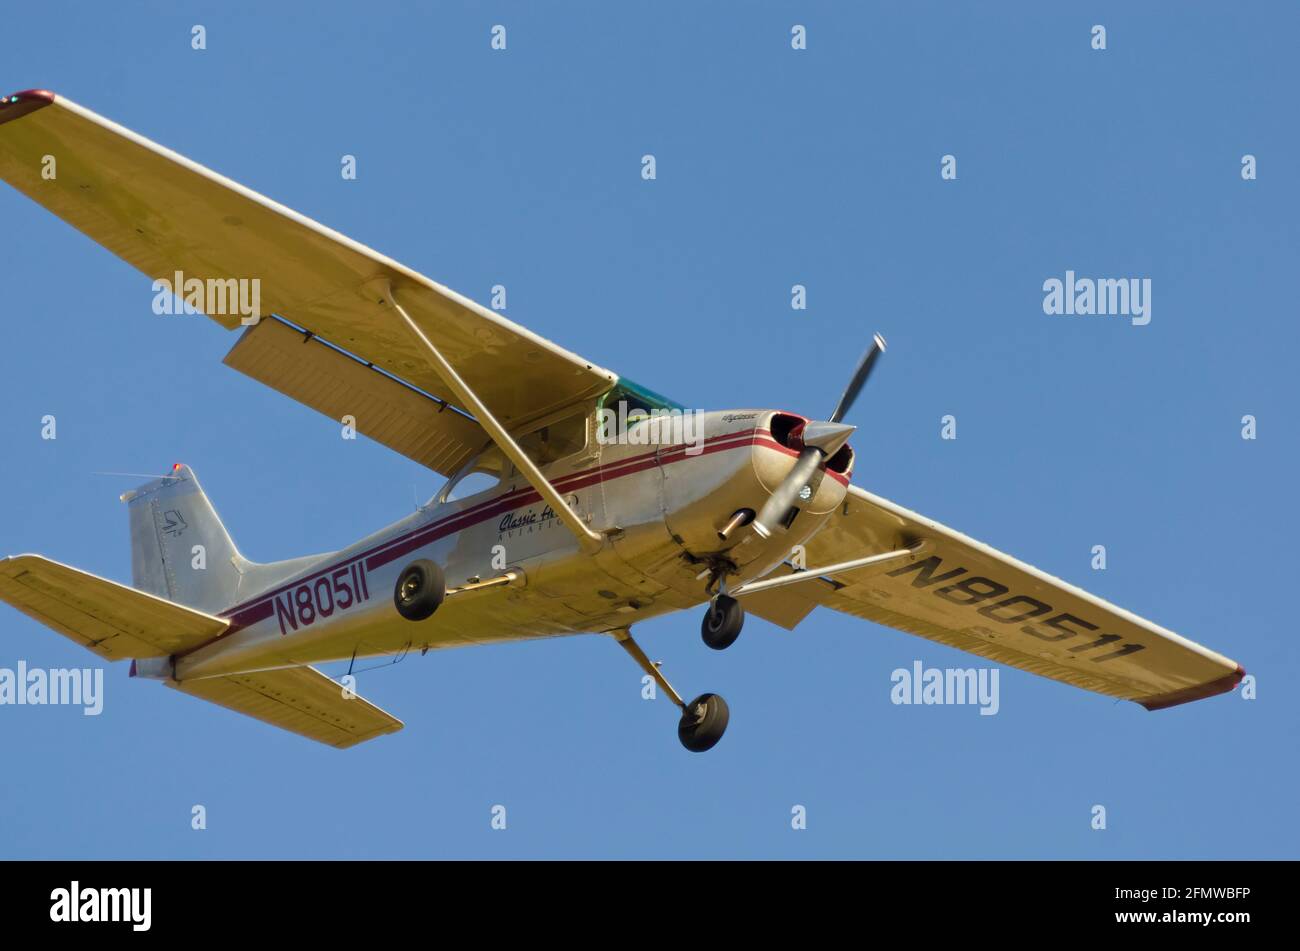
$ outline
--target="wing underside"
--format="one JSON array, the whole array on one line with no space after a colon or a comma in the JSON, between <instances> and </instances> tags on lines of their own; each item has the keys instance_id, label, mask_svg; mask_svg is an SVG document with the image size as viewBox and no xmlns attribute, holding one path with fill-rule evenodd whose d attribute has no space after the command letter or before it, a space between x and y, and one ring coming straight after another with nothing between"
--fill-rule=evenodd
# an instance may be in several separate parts
<instances>
[{"instance_id":1,"label":"wing underside","mask_svg":"<svg viewBox=\"0 0 1300 951\"><path fill-rule=\"evenodd\" d=\"M167 685L183 693L203 699L277 727L337 748L348 748L370 739L402 729L402 722L359 696L347 693L342 685L312 667L298 667L186 681L167 681Z\"/></svg>"},{"instance_id":2,"label":"wing underside","mask_svg":"<svg viewBox=\"0 0 1300 951\"><path fill-rule=\"evenodd\" d=\"M245 331L223 361L227 365L336 421L350 418L359 432L435 471L451 475L489 443L488 435L476 421L447 404L310 335L272 317Z\"/></svg>"},{"instance_id":3,"label":"wing underside","mask_svg":"<svg viewBox=\"0 0 1300 951\"><path fill-rule=\"evenodd\" d=\"M505 427L516 433L578 405L587 406L614 384L616 376L393 260L53 93L37 90L0 100L0 177L156 281L162 280L187 302L193 289L199 310L230 329L249 325L253 317L276 315L430 398L426 402L457 405L456 397L422 355L409 330L384 300L389 286L416 323ZM443 447L431 447L393 432L425 423L429 407L395 396L375 438L432 466L446 466L443 455L457 455L459 432L452 432ZM268 366L265 352L255 377L298 400L294 379L316 371L296 366L310 351L275 351L279 362ZM244 351L267 340L254 334L240 342ZM226 361L246 373L247 361ZM424 213L436 221L436 203ZM394 421L409 410L410 419Z\"/></svg>"},{"instance_id":4,"label":"wing underside","mask_svg":"<svg viewBox=\"0 0 1300 951\"><path fill-rule=\"evenodd\" d=\"M812 567L925 543L921 556L872 569L819 578L754 596L756 612L790 628L818 605L930 639L1014 667L1098 693L1132 700L1154 710L1230 691L1245 673L1234 661L935 522L852 486L843 509L807 544L807 564Z\"/></svg>"}]
</instances>

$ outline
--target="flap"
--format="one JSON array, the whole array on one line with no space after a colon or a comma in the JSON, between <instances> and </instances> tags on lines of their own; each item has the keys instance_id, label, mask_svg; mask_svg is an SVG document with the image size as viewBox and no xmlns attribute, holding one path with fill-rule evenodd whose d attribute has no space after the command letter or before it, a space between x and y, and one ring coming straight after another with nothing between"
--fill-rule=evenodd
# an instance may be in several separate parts
<instances>
[{"instance_id":1,"label":"flap","mask_svg":"<svg viewBox=\"0 0 1300 951\"><path fill-rule=\"evenodd\" d=\"M247 329L224 359L225 364L339 422L346 414L354 418L357 431L443 475L451 476L491 441L475 420L347 354L274 318Z\"/></svg>"}]
</instances>

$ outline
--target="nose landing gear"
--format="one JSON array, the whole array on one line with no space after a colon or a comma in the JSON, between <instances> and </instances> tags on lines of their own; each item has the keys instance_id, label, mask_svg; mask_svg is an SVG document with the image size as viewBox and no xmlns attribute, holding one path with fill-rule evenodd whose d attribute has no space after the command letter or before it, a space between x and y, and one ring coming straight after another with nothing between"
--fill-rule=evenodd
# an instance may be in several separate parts
<instances>
[{"instance_id":1,"label":"nose landing gear","mask_svg":"<svg viewBox=\"0 0 1300 951\"><path fill-rule=\"evenodd\" d=\"M740 634L744 621L744 611L737 599L728 595L728 577L738 569L729 559L719 559L710 560L708 567L697 576L698 581L706 579L705 592L713 597L701 622L701 635L705 645L714 650L723 650L732 645ZM738 515L749 510L741 510Z\"/></svg>"},{"instance_id":2,"label":"nose landing gear","mask_svg":"<svg viewBox=\"0 0 1300 951\"><path fill-rule=\"evenodd\" d=\"M725 594L718 594L706 611L701 626L702 639L707 646L715 650L723 650L732 645L740 634L744 620L744 611L739 601Z\"/></svg>"}]
</instances>

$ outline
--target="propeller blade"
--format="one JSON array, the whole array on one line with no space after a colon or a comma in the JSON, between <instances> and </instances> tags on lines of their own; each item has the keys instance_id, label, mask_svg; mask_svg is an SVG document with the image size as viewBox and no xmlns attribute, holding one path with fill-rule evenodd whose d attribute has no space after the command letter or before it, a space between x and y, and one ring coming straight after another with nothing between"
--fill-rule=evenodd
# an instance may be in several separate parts
<instances>
[{"instance_id":1,"label":"propeller blade","mask_svg":"<svg viewBox=\"0 0 1300 951\"><path fill-rule=\"evenodd\" d=\"M829 418L829 422L838 423L847 415L871 372L877 359L886 349L885 339L877 332L873 337L872 346L864 355L854 375L842 396L834 412Z\"/></svg>"},{"instance_id":2,"label":"propeller blade","mask_svg":"<svg viewBox=\"0 0 1300 951\"><path fill-rule=\"evenodd\" d=\"M769 497L752 523L754 530L763 538L769 538L777 529L786 514L794 504L802 488L807 485L819 468L824 458L823 451L813 446L808 446L801 453L793 469Z\"/></svg>"},{"instance_id":3,"label":"propeller blade","mask_svg":"<svg viewBox=\"0 0 1300 951\"><path fill-rule=\"evenodd\" d=\"M803 441L805 445L794 467L768 499L752 523L759 536L767 539L776 530L795 502L804 486L808 485L821 466L843 446L856 427L847 424L809 421L803 428Z\"/></svg>"},{"instance_id":4,"label":"propeller blade","mask_svg":"<svg viewBox=\"0 0 1300 951\"><path fill-rule=\"evenodd\" d=\"M794 505L800 493L829 458L846 442L854 427L842 423L842 418L848 413L870 375L877 360L886 347L885 339L877 332L873 337L872 344L861 360L854 375L829 420L824 422L808 422L804 427L803 435L804 447L794 467L768 498L751 524L759 537L768 538L783 527L781 523Z\"/></svg>"}]
</instances>

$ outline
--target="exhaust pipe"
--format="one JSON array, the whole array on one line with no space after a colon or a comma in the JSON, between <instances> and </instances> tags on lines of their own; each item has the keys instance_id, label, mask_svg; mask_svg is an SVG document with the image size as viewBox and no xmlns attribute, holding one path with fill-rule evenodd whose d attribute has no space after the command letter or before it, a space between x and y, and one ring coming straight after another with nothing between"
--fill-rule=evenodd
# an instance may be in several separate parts
<instances>
[{"instance_id":1,"label":"exhaust pipe","mask_svg":"<svg viewBox=\"0 0 1300 951\"><path fill-rule=\"evenodd\" d=\"M729 536L739 528L750 523L753 519L755 515L754 510L747 508L743 508L737 510L730 518L724 527L717 532L719 539L724 541L728 540Z\"/></svg>"}]
</instances>

